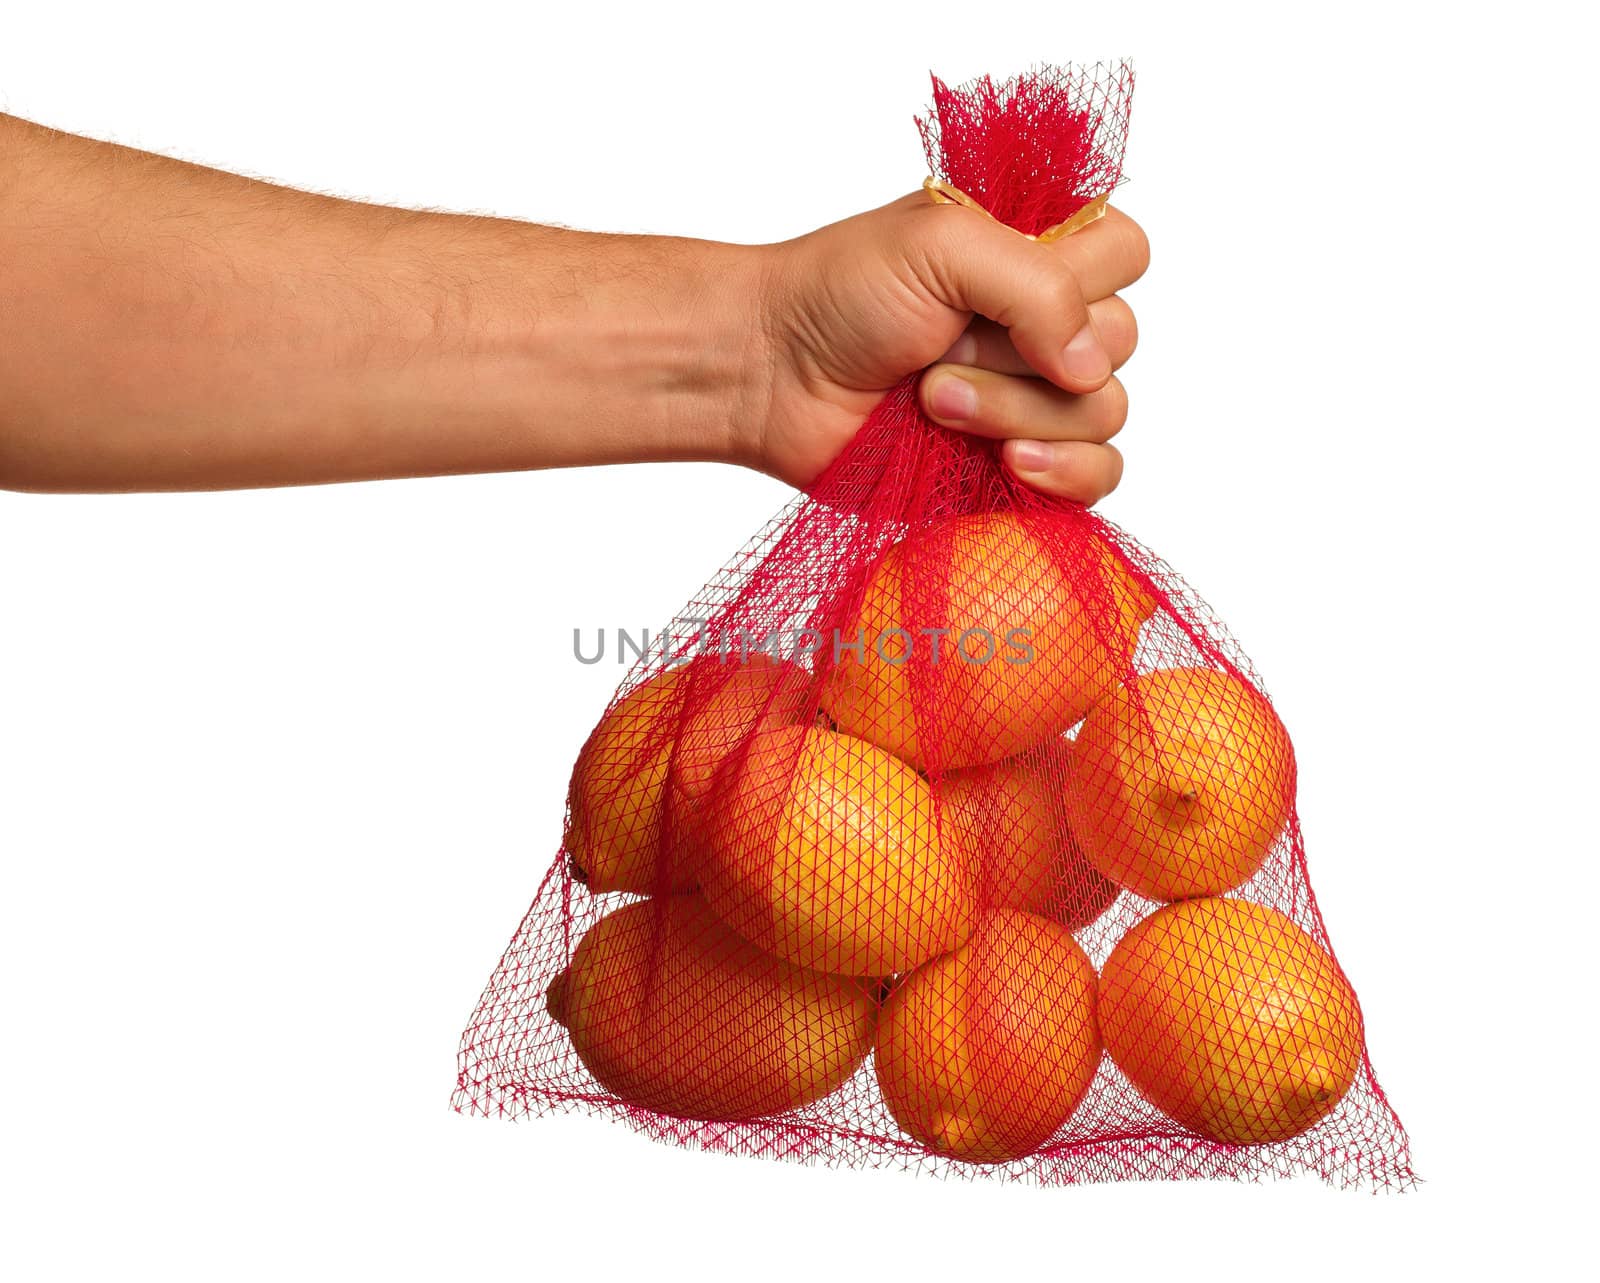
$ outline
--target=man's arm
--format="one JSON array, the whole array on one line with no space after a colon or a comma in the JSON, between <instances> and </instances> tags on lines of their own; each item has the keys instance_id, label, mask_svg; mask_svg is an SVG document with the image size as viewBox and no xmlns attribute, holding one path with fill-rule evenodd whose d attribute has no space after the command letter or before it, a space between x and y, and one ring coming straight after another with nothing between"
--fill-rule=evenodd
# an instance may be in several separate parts
<instances>
[{"instance_id":1,"label":"man's arm","mask_svg":"<svg viewBox=\"0 0 1600 1283\"><path fill-rule=\"evenodd\" d=\"M312 195L0 117L0 484L14 488L70 491L242 487L653 459L726 458L753 337L754 265L738 247L655 238L594 235L488 218L398 210Z\"/></svg>"},{"instance_id":2,"label":"man's arm","mask_svg":"<svg viewBox=\"0 0 1600 1283\"><path fill-rule=\"evenodd\" d=\"M911 197L779 246L737 246L685 239L588 234L492 218L400 210L304 193L0 117L0 486L29 490L96 491L246 487L647 460L712 459L746 464L804 486L841 450L874 402L903 376L939 362L922 383L924 408L951 427L1007 439L1005 459L1030 484L1092 502L1115 486L1121 462L1108 440L1122 425L1127 403L1112 372L1134 349L1133 315L1114 292L1142 273L1148 253L1138 226L1118 213L1055 245L1038 245L972 212Z\"/></svg>"}]
</instances>

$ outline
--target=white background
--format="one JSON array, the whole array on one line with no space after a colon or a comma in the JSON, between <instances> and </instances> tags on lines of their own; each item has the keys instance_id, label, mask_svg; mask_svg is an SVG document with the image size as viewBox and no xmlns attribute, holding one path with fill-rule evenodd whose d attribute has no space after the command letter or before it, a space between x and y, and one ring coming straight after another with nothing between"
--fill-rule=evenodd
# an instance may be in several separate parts
<instances>
[{"instance_id":1,"label":"white background","mask_svg":"<svg viewBox=\"0 0 1600 1283\"><path fill-rule=\"evenodd\" d=\"M1298 741L1313 877L1343 961L1363 996L1377 1071L1411 1129L1423 1188L1403 1198L1338 1193L1306 1181L1267 1186L1122 1186L1049 1191L776 1165L675 1151L588 1117L500 1125L449 1113L457 1035L557 844L568 764L621 674L572 661L572 627L659 625L787 496L777 482L715 466L668 466L198 496L0 497L0 1145L0 1267L16 1279L829 1277L1390 1278L1464 1265L1551 1270L1592 1218L1594 958L1593 400L1593 41L1541 6L990 4L488 5L275 4L7 5L0 33L0 110L322 191L600 227L757 240L789 236L915 187L924 172L913 126L930 66L951 80L1052 59L1135 55L1140 76L1122 205L1150 230L1155 263L1130 296L1141 318L1124 486L1103 509L1182 569L1246 642Z\"/></svg>"}]
</instances>

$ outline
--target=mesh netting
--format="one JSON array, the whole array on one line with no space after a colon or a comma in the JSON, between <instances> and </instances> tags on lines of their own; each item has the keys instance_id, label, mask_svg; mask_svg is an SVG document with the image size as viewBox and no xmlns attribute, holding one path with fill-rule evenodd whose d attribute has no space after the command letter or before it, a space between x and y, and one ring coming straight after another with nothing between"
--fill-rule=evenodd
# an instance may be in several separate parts
<instances>
[{"instance_id":1,"label":"mesh netting","mask_svg":"<svg viewBox=\"0 0 1600 1283\"><path fill-rule=\"evenodd\" d=\"M744 1154L1067 1183L1092 1180L1318 1174L1334 1183L1405 1187L1412 1179L1405 1135L1370 1069L1356 997L1335 960L1306 875L1291 744L1248 661L1210 610L1166 565L1092 511L1021 488L1000 464L993 443L938 428L919 412L913 378L886 396L833 466L706 585L634 668L580 754L571 782L565 841L462 1038L457 1109L507 1118L571 1107L612 1114L658 1139ZM1132 76L1119 65L1033 72L1003 84L935 85L935 116L921 124L931 167L1003 221L1030 234L1059 223L1118 182Z\"/></svg>"}]
</instances>

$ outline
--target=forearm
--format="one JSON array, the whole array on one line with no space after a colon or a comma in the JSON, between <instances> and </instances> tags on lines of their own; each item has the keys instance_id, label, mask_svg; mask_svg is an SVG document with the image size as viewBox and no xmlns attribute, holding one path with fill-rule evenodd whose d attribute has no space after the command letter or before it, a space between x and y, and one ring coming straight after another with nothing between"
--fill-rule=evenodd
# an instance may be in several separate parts
<instances>
[{"instance_id":1,"label":"forearm","mask_svg":"<svg viewBox=\"0 0 1600 1283\"><path fill-rule=\"evenodd\" d=\"M748 402L760 251L703 242L585 234L496 219L397 210L316 196L46 130L0 115L0 486L45 490L129 490L257 486L655 459L740 457L738 422Z\"/></svg>"}]
</instances>

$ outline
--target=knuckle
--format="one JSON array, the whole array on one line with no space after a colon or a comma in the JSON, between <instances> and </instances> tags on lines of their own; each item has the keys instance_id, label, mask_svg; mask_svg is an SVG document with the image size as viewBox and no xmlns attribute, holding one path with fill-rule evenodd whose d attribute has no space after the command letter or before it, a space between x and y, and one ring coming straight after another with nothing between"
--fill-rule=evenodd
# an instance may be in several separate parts
<instances>
[{"instance_id":1,"label":"knuckle","mask_svg":"<svg viewBox=\"0 0 1600 1283\"><path fill-rule=\"evenodd\" d=\"M1114 218L1105 219L1105 226L1110 237L1114 238L1108 244L1108 248L1125 267L1129 282L1139 279L1150 266L1150 243L1147 235L1139 223L1119 210L1113 209Z\"/></svg>"},{"instance_id":2,"label":"knuckle","mask_svg":"<svg viewBox=\"0 0 1600 1283\"><path fill-rule=\"evenodd\" d=\"M1147 271L1150 263L1150 243L1147 235L1141 226L1132 219L1127 219L1124 234L1126 238L1126 248L1133 280L1137 280Z\"/></svg>"},{"instance_id":3,"label":"knuckle","mask_svg":"<svg viewBox=\"0 0 1600 1283\"><path fill-rule=\"evenodd\" d=\"M927 277L947 282L959 275L970 250L967 222L956 215L966 212L953 207L937 205L924 201L905 211L903 224L893 230L892 245L910 261L919 265Z\"/></svg>"},{"instance_id":4,"label":"knuckle","mask_svg":"<svg viewBox=\"0 0 1600 1283\"><path fill-rule=\"evenodd\" d=\"M1125 463L1123 455L1113 446L1107 445L1103 447L1107 455L1107 473L1104 493L1108 494L1117 488L1123 476Z\"/></svg>"},{"instance_id":5,"label":"knuckle","mask_svg":"<svg viewBox=\"0 0 1600 1283\"><path fill-rule=\"evenodd\" d=\"M924 200L909 212L910 227L914 236L924 245L938 250L947 251L963 238L964 222L951 207L938 205Z\"/></svg>"},{"instance_id":6,"label":"knuckle","mask_svg":"<svg viewBox=\"0 0 1600 1283\"><path fill-rule=\"evenodd\" d=\"M1129 409L1129 401L1125 386L1114 377L1094 395L1097 401L1096 412L1097 425L1105 432L1107 438L1115 435L1126 425Z\"/></svg>"},{"instance_id":7,"label":"knuckle","mask_svg":"<svg viewBox=\"0 0 1600 1283\"><path fill-rule=\"evenodd\" d=\"M1070 321L1074 333L1087 318L1087 310L1081 286L1075 273L1065 264L1053 259L1046 259L1051 264L1043 292L1048 298L1053 310Z\"/></svg>"},{"instance_id":8,"label":"knuckle","mask_svg":"<svg viewBox=\"0 0 1600 1283\"><path fill-rule=\"evenodd\" d=\"M1132 355L1138 344L1139 333L1136 315L1130 305L1117 294L1106 300L1108 328L1111 332L1107 340L1114 345L1124 360Z\"/></svg>"},{"instance_id":9,"label":"knuckle","mask_svg":"<svg viewBox=\"0 0 1600 1283\"><path fill-rule=\"evenodd\" d=\"M905 234L924 254L951 260L973 260L982 254L981 246L995 228L989 221L960 206L930 202L924 199L909 211Z\"/></svg>"}]
</instances>

